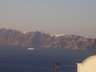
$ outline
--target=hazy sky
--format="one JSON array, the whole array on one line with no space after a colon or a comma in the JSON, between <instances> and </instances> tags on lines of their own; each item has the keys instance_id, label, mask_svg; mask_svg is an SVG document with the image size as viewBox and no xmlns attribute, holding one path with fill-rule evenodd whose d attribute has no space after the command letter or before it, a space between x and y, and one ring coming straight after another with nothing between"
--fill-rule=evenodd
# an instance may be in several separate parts
<instances>
[{"instance_id":1,"label":"hazy sky","mask_svg":"<svg viewBox=\"0 0 96 72\"><path fill-rule=\"evenodd\" d=\"M37 30L45 32L53 33L57 33L72 34L86 36L96 36L96 0L0 0L0 28L7 28L19 30Z\"/></svg>"}]
</instances>

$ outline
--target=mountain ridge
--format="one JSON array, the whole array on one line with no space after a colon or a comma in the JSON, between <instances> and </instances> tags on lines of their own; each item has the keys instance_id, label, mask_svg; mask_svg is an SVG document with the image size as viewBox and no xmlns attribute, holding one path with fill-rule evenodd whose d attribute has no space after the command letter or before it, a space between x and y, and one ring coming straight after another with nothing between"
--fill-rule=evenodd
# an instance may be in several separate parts
<instances>
[{"instance_id":1,"label":"mountain ridge","mask_svg":"<svg viewBox=\"0 0 96 72\"><path fill-rule=\"evenodd\" d=\"M81 50L92 51L96 51L96 37L92 37L94 38L90 37L80 36L75 35L71 34L73 35L61 34L52 34L44 32L38 31L27 31L29 32L25 31L20 31L9 29L3 28L1 29L0 30L0 45L4 45L15 46L21 46L32 47L36 47L51 48L61 48L75 50Z\"/></svg>"}]
</instances>

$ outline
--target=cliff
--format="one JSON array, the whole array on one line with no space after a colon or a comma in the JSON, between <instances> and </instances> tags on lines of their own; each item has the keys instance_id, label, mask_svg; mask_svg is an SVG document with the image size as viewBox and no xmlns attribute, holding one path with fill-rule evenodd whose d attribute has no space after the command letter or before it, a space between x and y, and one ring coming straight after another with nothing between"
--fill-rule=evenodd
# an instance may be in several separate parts
<instances>
[{"instance_id":1,"label":"cliff","mask_svg":"<svg viewBox=\"0 0 96 72\"><path fill-rule=\"evenodd\" d=\"M33 47L37 47L52 48L62 48L74 50L87 50L85 51L89 50L92 51L96 51L96 38L84 37L82 36L72 35L56 34L50 34L38 31L30 31L28 32L24 31L22 32L14 30L8 29L3 29L5 28L1 29L0 30L0 45L4 45L15 46L20 46Z\"/></svg>"}]
</instances>

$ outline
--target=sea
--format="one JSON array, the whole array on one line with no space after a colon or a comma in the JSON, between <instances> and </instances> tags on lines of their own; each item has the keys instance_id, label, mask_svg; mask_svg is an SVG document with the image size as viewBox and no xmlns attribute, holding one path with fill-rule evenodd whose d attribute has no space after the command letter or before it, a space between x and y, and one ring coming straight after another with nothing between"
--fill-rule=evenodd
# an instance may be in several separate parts
<instances>
[{"instance_id":1,"label":"sea","mask_svg":"<svg viewBox=\"0 0 96 72\"><path fill-rule=\"evenodd\" d=\"M59 48L36 48L33 50L28 50L28 48L27 47L23 47L17 46L19 47L9 46L11 47L7 46L0 46L0 72L55 72L56 66L55 67L57 61L58 63L58 72L77 72L77 63L81 63L84 59L92 55L95 55L96 53L96 52L84 51L79 51L67 50Z\"/></svg>"}]
</instances>

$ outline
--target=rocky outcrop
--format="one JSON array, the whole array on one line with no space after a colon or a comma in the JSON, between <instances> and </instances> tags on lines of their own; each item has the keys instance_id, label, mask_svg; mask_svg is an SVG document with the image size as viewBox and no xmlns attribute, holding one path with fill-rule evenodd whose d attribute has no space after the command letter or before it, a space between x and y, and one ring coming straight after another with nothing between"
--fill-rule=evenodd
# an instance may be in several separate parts
<instances>
[{"instance_id":1,"label":"rocky outcrop","mask_svg":"<svg viewBox=\"0 0 96 72\"><path fill-rule=\"evenodd\" d=\"M38 31L36 31L22 32L18 31L9 29L3 29L5 28L1 29L0 30L0 45L4 45L15 46L20 46L33 47L37 47L52 48L62 48L74 50L85 50L96 51L96 38L82 37L83 36L72 35L56 34L50 34Z\"/></svg>"}]
</instances>

